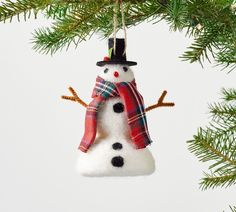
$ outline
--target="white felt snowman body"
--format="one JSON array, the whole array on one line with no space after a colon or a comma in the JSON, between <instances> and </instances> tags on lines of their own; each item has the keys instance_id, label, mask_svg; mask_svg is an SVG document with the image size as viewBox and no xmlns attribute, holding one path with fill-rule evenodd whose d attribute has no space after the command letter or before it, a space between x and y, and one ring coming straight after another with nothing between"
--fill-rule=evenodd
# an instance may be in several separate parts
<instances>
[{"instance_id":1,"label":"white felt snowman body","mask_svg":"<svg viewBox=\"0 0 236 212\"><path fill-rule=\"evenodd\" d=\"M130 137L128 122L124 105L120 97L115 97L113 98L109 98L101 107L98 112L97 123L97 134L94 143L86 153L79 151L78 162L77 160L76 168L81 175L90 176L129 176L148 175L153 173L155 169L155 162L151 153L147 147L142 149L136 149ZM129 66L116 64L110 64L102 67L99 76L105 80L113 83L126 82L130 82L134 80L134 75Z\"/></svg>"}]
</instances>

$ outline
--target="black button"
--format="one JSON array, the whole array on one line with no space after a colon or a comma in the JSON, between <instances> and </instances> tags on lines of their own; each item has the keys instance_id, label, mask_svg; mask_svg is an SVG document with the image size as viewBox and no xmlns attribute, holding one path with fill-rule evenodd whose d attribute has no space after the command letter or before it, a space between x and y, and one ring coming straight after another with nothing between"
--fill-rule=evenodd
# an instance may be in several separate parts
<instances>
[{"instance_id":1,"label":"black button","mask_svg":"<svg viewBox=\"0 0 236 212\"><path fill-rule=\"evenodd\" d=\"M113 157L111 161L112 165L115 167L122 167L124 165L124 161L123 157L119 156L115 157Z\"/></svg>"},{"instance_id":2,"label":"black button","mask_svg":"<svg viewBox=\"0 0 236 212\"><path fill-rule=\"evenodd\" d=\"M113 108L114 112L119 113L125 112L124 111L124 105L121 103L117 103L113 105Z\"/></svg>"},{"instance_id":3,"label":"black button","mask_svg":"<svg viewBox=\"0 0 236 212\"><path fill-rule=\"evenodd\" d=\"M117 142L118 143L114 143L112 146L113 149L116 150L121 150L123 148L122 144Z\"/></svg>"}]
</instances>

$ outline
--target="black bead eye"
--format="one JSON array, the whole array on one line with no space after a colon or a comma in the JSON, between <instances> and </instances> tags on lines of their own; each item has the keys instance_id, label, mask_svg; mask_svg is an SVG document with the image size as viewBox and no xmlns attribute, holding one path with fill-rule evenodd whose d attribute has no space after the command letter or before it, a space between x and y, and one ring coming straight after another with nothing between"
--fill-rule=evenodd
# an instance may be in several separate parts
<instances>
[{"instance_id":1,"label":"black bead eye","mask_svg":"<svg viewBox=\"0 0 236 212\"><path fill-rule=\"evenodd\" d=\"M107 67L104 71L104 73L107 73L109 69Z\"/></svg>"},{"instance_id":2,"label":"black bead eye","mask_svg":"<svg viewBox=\"0 0 236 212\"><path fill-rule=\"evenodd\" d=\"M128 70L128 68L127 67L123 67L124 72L127 72Z\"/></svg>"}]
</instances>

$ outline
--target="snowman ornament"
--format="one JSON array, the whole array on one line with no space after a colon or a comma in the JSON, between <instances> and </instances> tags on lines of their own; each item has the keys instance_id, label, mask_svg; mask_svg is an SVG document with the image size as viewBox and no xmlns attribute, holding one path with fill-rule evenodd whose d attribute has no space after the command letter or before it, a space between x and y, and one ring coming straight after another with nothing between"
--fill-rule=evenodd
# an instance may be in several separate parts
<instances>
[{"instance_id":1,"label":"snowman ornament","mask_svg":"<svg viewBox=\"0 0 236 212\"><path fill-rule=\"evenodd\" d=\"M157 103L145 109L143 98L137 89L134 74L131 67L138 64L132 61L127 61L125 51L125 43L124 39L116 39L110 38L108 43L109 47L109 57L105 57L103 61L96 62L100 69L92 95L93 100L88 105L82 100L79 97L72 87L69 88L73 96L61 96L65 99L77 102L86 107L85 128L84 135L79 146L79 153L76 167L79 173L84 176L96 177L107 176L130 176L151 175L155 170L155 161L150 151L147 146L151 144L152 141L149 134L146 116L146 112L158 107L172 107L175 103L164 103L163 101L167 93L165 90Z\"/></svg>"}]
</instances>

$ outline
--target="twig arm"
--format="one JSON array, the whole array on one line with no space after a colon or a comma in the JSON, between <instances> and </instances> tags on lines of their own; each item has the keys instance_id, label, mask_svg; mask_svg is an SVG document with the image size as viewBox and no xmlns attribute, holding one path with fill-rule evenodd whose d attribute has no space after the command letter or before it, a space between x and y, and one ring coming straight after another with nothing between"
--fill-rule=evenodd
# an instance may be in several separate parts
<instances>
[{"instance_id":1,"label":"twig arm","mask_svg":"<svg viewBox=\"0 0 236 212\"><path fill-rule=\"evenodd\" d=\"M72 87L67 88L69 89L69 90L72 94L72 96L64 96L64 95L60 97L65 100L69 100L72 101L77 102L83 106L83 107L87 108L88 105L81 99L79 97L75 91Z\"/></svg>"},{"instance_id":2,"label":"twig arm","mask_svg":"<svg viewBox=\"0 0 236 212\"><path fill-rule=\"evenodd\" d=\"M163 92L157 103L146 108L145 111L148 112L159 107L171 107L175 106L175 103L171 102L163 102L165 97L167 93L166 89L164 92L163 90Z\"/></svg>"}]
</instances>

